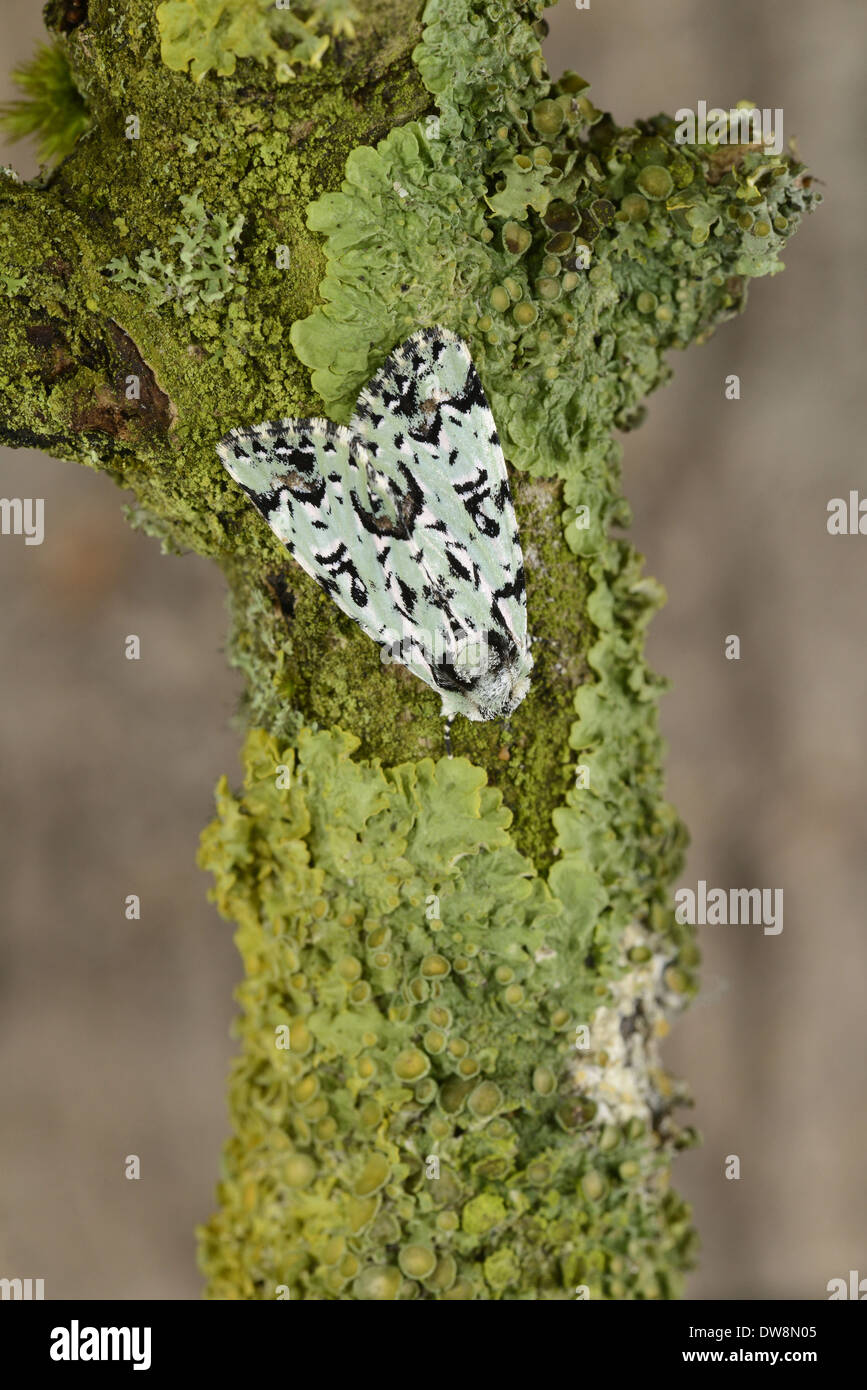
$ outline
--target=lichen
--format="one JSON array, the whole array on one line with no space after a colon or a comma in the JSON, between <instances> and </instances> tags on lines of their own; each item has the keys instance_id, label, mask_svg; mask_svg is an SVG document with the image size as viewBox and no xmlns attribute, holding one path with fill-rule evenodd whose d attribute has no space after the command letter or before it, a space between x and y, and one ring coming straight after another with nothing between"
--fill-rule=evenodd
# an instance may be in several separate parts
<instances>
[{"instance_id":1,"label":"lichen","mask_svg":"<svg viewBox=\"0 0 867 1390\"><path fill-rule=\"evenodd\" d=\"M597 902L592 882L572 877L561 903L513 844L501 797L467 759L428 759L391 768L354 759L359 740L349 733L301 730L290 747L259 731L248 737L244 793L233 797L224 779L218 790L219 817L204 834L200 862L214 873L220 913L235 923L246 975L239 989L241 1050L229 1085L235 1131L225 1153L219 1211L201 1233L201 1260L212 1299L273 1299L285 1285L293 1298L420 1299L568 1299L585 1282L593 1297L657 1297L675 1294L693 1245L687 1208L666 1189L670 1149L691 1140L671 1119L671 1085L658 1076L644 1123L633 1112L618 1124L573 1082L576 1025L590 1021L622 969L593 961ZM676 943L659 935L669 965L679 958Z\"/></svg>"},{"instance_id":2,"label":"lichen","mask_svg":"<svg viewBox=\"0 0 867 1390\"><path fill-rule=\"evenodd\" d=\"M292 328L292 341L329 411L347 417L360 386L411 327L441 322L468 339L493 409L507 456L519 470L567 479L566 505L590 505L589 540L598 545L611 519L612 430L638 424L640 401L671 375L664 353L705 339L717 324L744 306L746 279L781 270L780 251L816 197L796 158L755 148L678 145L674 119L663 115L621 129L589 99L587 81L570 72L552 82L542 61L537 22L541 4L506 7L494 0L429 0L415 62L438 107L438 115L398 127L376 146L352 151L340 191L324 194L309 210L310 227L326 236L327 268L320 289L322 305Z\"/></svg>"},{"instance_id":3,"label":"lichen","mask_svg":"<svg viewBox=\"0 0 867 1390\"><path fill-rule=\"evenodd\" d=\"M644 628L664 596L627 542L610 537L611 526L628 524L612 430L638 424L641 398L667 378L666 350L700 340L744 304L746 277L778 270L780 248L814 198L801 166L791 157L678 146L672 120L662 116L621 131L593 105L575 73L550 83L539 53L538 10L456 0L430 0L415 60L440 114L399 126L375 147L351 151L342 187L311 205L308 224L327 239L320 308L293 325L292 340L331 416L347 418L359 386L400 339L420 324L445 323L470 341L512 467L519 521L526 538L530 628L552 661L536 672L537 688L555 701L548 717L528 698L499 757L487 731L466 730L464 769L489 768L484 787L509 812L508 843L530 871L538 913L499 949L495 932L502 904L482 897L461 923L432 930L420 908L437 881L396 860L386 978L360 948L368 914L379 946L384 912L362 870L367 832L354 825L351 883L328 870L308 891L322 894L324 918L348 929L337 949L357 950L363 973L346 982L368 1009L371 1076L375 1136L341 1098L340 1085L355 1086L347 1067L332 1097L319 1077L327 1144L310 1125L290 1126L288 1144L303 1150L304 1197L289 1188L282 1211L248 1172L264 1155L249 1139L251 1087L275 1088L260 1045L267 992L247 995L228 1182L203 1247L212 1296L272 1297L281 1282L297 1297L565 1298L582 1282L594 1297L671 1297L694 1248L686 1210L666 1188L671 1151L694 1140L670 1115L684 1094L662 1069L657 1049L669 1016L693 994L698 954L690 932L674 922L667 895L682 861L685 832L664 797L656 703L663 686L643 661ZM293 747L269 750L265 766L304 758L307 738L285 712L315 706L332 730L347 714L362 743L364 776L407 792L428 762L385 765L374 753L402 746L401 719L413 721L415 747L436 747L435 725L420 722L425 697L392 686L372 710L363 694L374 674L343 645L352 640L337 621L330 657L306 643L306 613L273 576L277 605L293 631L292 660L283 664L279 623L239 621L235 658L255 675L256 714L284 732ZM243 948L261 961L261 938L282 933L251 887L273 879L258 835L248 861L229 859L213 831L204 856L224 886L220 910L250 924ZM437 957L448 1024L464 1006L457 1051L411 992L422 960ZM330 928L293 936L299 974L314 1000L329 992L320 947ZM229 1231L238 1229L245 1191L258 1223L257 1271L243 1266L245 1238L227 1255ZM454 864L495 885L491 845L466 836ZM440 1205L424 1170L425 1153L448 1158L448 1198ZM303 836L309 870L334 864L313 819ZM223 788L222 824L249 830L250 797L228 802ZM321 1260L319 1233L340 1243L339 1260ZM562 627L570 581L580 630ZM587 1024L587 1049L577 1053L572 1029ZM416 894L415 914L400 918L405 891ZM321 1034L323 1068L340 1067ZM313 922L313 908L294 904L297 922ZM512 1033L501 1021L515 1008L522 1022ZM392 790L377 814L395 816ZM307 1092L306 1052L297 1083ZM368 1205L357 1215L358 1181ZM338 1004L334 1028L349 1026ZM316 786L335 785L333 768ZM560 543L547 530L555 514Z\"/></svg>"},{"instance_id":4,"label":"lichen","mask_svg":"<svg viewBox=\"0 0 867 1390\"><path fill-rule=\"evenodd\" d=\"M86 102L73 77L64 43L40 44L30 61L13 70L10 76L23 93L22 98L0 105L0 128L13 142L32 135L38 136L38 157L45 163L56 163L70 153L78 140L91 126L91 116Z\"/></svg>"},{"instance_id":5,"label":"lichen","mask_svg":"<svg viewBox=\"0 0 867 1390\"><path fill-rule=\"evenodd\" d=\"M142 250L133 266L126 256L112 259L106 266L106 274L121 287L141 292L154 308L171 301L188 315L201 305L211 305L221 300L233 289L243 285L246 274L235 266L236 245L244 225L244 216L239 213L232 221L223 213L210 213L204 208L200 190L180 197L183 218L169 238L169 244L178 246L177 261L166 261L157 247Z\"/></svg>"},{"instance_id":6,"label":"lichen","mask_svg":"<svg viewBox=\"0 0 867 1390\"><path fill-rule=\"evenodd\" d=\"M212 70L219 76L232 76L238 59L250 58L264 64L273 63L277 81L289 81L295 74L292 63L318 67L329 46L331 35L353 37L359 13L349 0L315 0L276 7L272 0L165 0L156 10L161 39L161 57L166 66L176 71L188 71L198 83Z\"/></svg>"}]
</instances>

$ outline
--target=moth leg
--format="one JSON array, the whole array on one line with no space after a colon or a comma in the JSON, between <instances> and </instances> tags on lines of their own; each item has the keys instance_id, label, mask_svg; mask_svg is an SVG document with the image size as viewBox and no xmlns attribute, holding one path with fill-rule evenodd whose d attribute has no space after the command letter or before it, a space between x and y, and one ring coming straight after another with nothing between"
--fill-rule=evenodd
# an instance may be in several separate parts
<instances>
[{"instance_id":1,"label":"moth leg","mask_svg":"<svg viewBox=\"0 0 867 1390\"><path fill-rule=\"evenodd\" d=\"M451 738L451 728L457 715L451 714L445 717L444 741L446 752L449 759L453 759L453 750Z\"/></svg>"}]
</instances>

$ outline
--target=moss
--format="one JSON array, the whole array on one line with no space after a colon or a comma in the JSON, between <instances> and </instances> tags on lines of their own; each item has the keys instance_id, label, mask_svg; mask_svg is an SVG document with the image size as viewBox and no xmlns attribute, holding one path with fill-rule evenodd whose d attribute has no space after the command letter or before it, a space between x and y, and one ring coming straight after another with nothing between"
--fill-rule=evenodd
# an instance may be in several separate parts
<instances>
[{"instance_id":1,"label":"moss","mask_svg":"<svg viewBox=\"0 0 867 1390\"><path fill-rule=\"evenodd\" d=\"M58 42L39 45L31 61L11 71L12 78L23 94L21 98L0 106L0 127L10 140L16 141L32 135L38 136L38 156L44 163L55 163L71 152L79 138L90 128L91 118L86 102L75 81L64 45Z\"/></svg>"},{"instance_id":2,"label":"moss","mask_svg":"<svg viewBox=\"0 0 867 1390\"><path fill-rule=\"evenodd\" d=\"M621 1250L625 1295L640 1297L653 1280L675 1289L688 1254L688 1213L659 1187L672 1145L680 1138L661 1090L654 1093L653 1146L640 1128L611 1124L604 1157L598 1151L603 1126L578 1099L572 1069L574 1024L597 1008L600 977L587 954L594 935L593 888L573 880L560 903L513 843L508 812L479 769L463 758L414 761L390 768L358 757L358 739L348 733L302 730L288 747L260 731L247 738L245 790L236 798L220 783L218 820L204 833L200 863L215 874L214 896L222 915L235 922L246 975L239 990L241 1051L230 1084L234 1132L225 1152L219 1211L201 1234L201 1258L212 1298L269 1299L282 1283L300 1298L437 1298L456 1284L464 1297L569 1299L584 1269L594 1269L600 1295L610 1293L609 1261ZM532 1084L542 1067L557 1085ZM401 1272L418 1284L399 1293Z\"/></svg>"},{"instance_id":3,"label":"moss","mask_svg":"<svg viewBox=\"0 0 867 1390\"><path fill-rule=\"evenodd\" d=\"M234 76L220 79L220 95L161 65L152 0L130 0L117 20L97 12L62 41L76 83L86 98L94 126L46 185L0 180L0 414L12 439L26 432L64 456L102 465L135 494L136 513L154 518L176 549L190 548L224 561L235 553L258 575L282 553L223 474L213 446L225 429L241 420L316 410L308 378L288 343L287 323L311 309L321 271L318 240L305 226L305 203L338 179L348 151L364 136L376 138L390 128L398 112L419 112L428 100L408 57L418 26L394 23L398 0L383 0L355 40L341 38L341 66L328 54L319 69L302 68L293 83L275 88L252 59L239 61ZM93 419L96 396L119 386L110 325L119 324L172 407L173 428L142 445L110 428L81 431L81 421ZM205 241L225 216L227 231L243 219L232 276L218 284L220 267L183 211L192 198L207 216ZM183 319L154 302L185 277L180 251L197 254L221 298L184 295ZM61 375L47 372L44 350L26 344L24 329L52 324L62 336L69 360ZM158 252L169 270L148 287L140 274ZM111 261L133 269L133 279L104 274ZM139 115L139 139L126 138L127 115ZM290 248L290 268L277 265L277 247ZM187 234L199 249L171 239Z\"/></svg>"}]
</instances>

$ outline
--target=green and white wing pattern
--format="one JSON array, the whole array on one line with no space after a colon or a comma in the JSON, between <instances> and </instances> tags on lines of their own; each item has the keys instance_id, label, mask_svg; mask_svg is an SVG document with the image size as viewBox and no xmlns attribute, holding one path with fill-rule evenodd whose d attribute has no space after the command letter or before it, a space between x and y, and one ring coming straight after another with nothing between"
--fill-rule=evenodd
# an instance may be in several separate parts
<instances>
[{"instance_id":1,"label":"green and white wing pattern","mask_svg":"<svg viewBox=\"0 0 867 1390\"><path fill-rule=\"evenodd\" d=\"M277 421L232 430L217 446L221 460L298 562L382 648L383 660L398 660L441 695L444 714L484 720L510 715L527 693L532 660L529 651L522 556L504 461L493 418L466 345L449 331L437 326L419 331L394 352L360 395L354 416L346 428L323 419Z\"/></svg>"}]
</instances>

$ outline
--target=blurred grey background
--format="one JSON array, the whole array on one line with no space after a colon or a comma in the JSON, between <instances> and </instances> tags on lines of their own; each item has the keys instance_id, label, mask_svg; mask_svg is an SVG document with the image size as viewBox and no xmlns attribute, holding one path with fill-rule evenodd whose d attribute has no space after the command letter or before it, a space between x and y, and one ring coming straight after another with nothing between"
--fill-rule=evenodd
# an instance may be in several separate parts
<instances>
[{"instance_id":1,"label":"blurred grey background","mask_svg":"<svg viewBox=\"0 0 867 1390\"><path fill-rule=\"evenodd\" d=\"M825 1299L827 1280L867 1266L865 1059L865 695L864 610L867 537L828 537L827 500L867 486L863 456L865 105L863 76L867 14L857 0L733 0L711 7L703 0L593 0L589 11L562 0L545 47L552 72L571 66L591 81L594 101L623 121L705 101L727 107L742 97L785 111L785 130L824 183L826 201L789 246L785 274L753 284L746 316L722 328L706 347L675 355L675 381L652 399L647 423L625 440L624 483L635 513L633 536L670 600L651 626L650 660L675 683L663 703L670 795L693 834L683 885L783 887L786 925L776 938L752 928L701 927L703 994L665 1044L668 1068L689 1078L705 1146L677 1161L674 1183L693 1203L704 1251L688 1291L693 1298ZM193 859L219 774L238 775L238 737L229 724L240 686L224 664L224 583L204 560L161 556L157 542L129 530L120 513L124 497L103 476L29 452L2 451L0 496L45 498L46 544L0 538L2 698L0 702L2 965L0 972L0 1275L45 1278L47 1298L198 1298L192 1227L209 1216L227 1118L224 1096L238 967L229 926L219 921ZM41 31L41 3L3 0L1 100L11 94L7 69L28 57ZM33 152L20 145L0 152L26 177L37 170ZM724 378L741 376L741 401L724 400ZM141 637L141 661L124 660L124 637ZM724 660L727 634L741 636L741 661ZM141 895L141 921L125 920L124 898ZM141 1156L141 1180L124 1179L126 1155ZM741 1180L724 1179L726 1155L741 1157Z\"/></svg>"}]
</instances>

